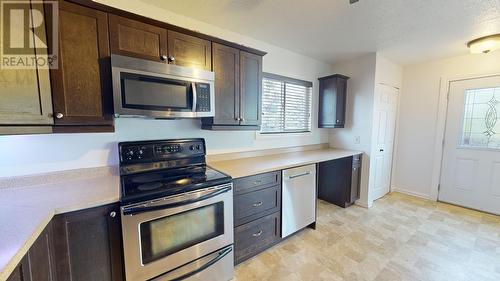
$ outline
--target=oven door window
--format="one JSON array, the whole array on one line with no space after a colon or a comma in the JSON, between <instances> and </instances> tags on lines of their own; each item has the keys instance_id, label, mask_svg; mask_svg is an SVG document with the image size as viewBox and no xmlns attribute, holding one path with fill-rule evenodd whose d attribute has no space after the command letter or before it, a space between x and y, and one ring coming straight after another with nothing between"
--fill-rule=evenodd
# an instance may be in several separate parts
<instances>
[{"instance_id":1,"label":"oven door window","mask_svg":"<svg viewBox=\"0 0 500 281\"><path fill-rule=\"evenodd\" d=\"M149 263L174 253L211 239L224 234L224 202L219 202L214 204L187 211L173 215L146 222L140 224L140 232L142 259L143 264Z\"/></svg>"},{"instance_id":2,"label":"oven door window","mask_svg":"<svg viewBox=\"0 0 500 281\"><path fill-rule=\"evenodd\" d=\"M121 72L121 84L122 104L123 108L129 108L146 110L175 111L192 111L192 88L191 83L177 80L129 73Z\"/></svg>"}]
</instances>

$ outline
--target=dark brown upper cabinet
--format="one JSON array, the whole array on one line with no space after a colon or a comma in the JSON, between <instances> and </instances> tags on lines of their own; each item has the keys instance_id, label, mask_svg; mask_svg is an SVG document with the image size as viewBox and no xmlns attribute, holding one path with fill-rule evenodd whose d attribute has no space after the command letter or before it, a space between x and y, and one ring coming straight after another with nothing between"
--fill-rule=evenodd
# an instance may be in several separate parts
<instances>
[{"instance_id":1,"label":"dark brown upper cabinet","mask_svg":"<svg viewBox=\"0 0 500 281\"><path fill-rule=\"evenodd\" d=\"M49 73L48 67L45 66L32 69L0 69L0 125L49 125L53 124L52 111L52 103ZM7 127L0 127L0 134L42 132L51 132L51 126L25 127L18 127L16 131L13 126ZM9 21L5 21L4 30L18 34L23 34L24 32L22 25L10 26ZM45 28L38 28L34 30L35 35L43 41L46 41ZM47 53L41 49L35 54L34 49L31 49L31 56L40 58L44 57L46 62ZM41 41L35 40L34 43L37 44ZM39 5L34 2L33 5Z\"/></svg>"},{"instance_id":2,"label":"dark brown upper cabinet","mask_svg":"<svg viewBox=\"0 0 500 281\"><path fill-rule=\"evenodd\" d=\"M347 94L347 81L349 77L337 74L320 78L319 79L320 84L319 89L319 105L318 128L344 128L345 124Z\"/></svg>"},{"instance_id":3,"label":"dark brown upper cabinet","mask_svg":"<svg viewBox=\"0 0 500 281\"><path fill-rule=\"evenodd\" d=\"M162 62L166 62L177 65L212 70L211 53L211 42L203 39L173 31L157 26L115 15L110 14L109 18L111 43L111 52L115 54Z\"/></svg>"},{"instance_id":4,"label":"dark brown upper cabinet","mask_svg":"<svg viewBox=\"0 0 500 281\"><path fill-rule=\"evenodd\" d=\"M240 80L240 50L215 43L212 46L213 56L213 69L215 73L215 116L212 118L206 118L202 119L204 122L216 124L233 125L235 126L239 125Z\"/></svg>"},{"instance_id":5,"label":"dark brown upper cabinet","mask_svg":"<svg viewBox=\"0 0 500 281\"><path fill-rule=\"evenodd\" d=\"M167 30L163 28L112 14L110 14L109 17L111 53L115 54L156 61L166 61L168 57L167 46Z\"/></svg>"},{"instance_id":6,"label":"dark brown upper cabinet","mask_svg":"<svg viewBox=\"0 0 500 281\"><path fill-rule=\"evenodd\" d=\"M212 43L212 52L213 70L215 74L215 117L211 118L202 118L202 128L212 130L257 130L260 128L261 116L261 111L260 107L262 86L262 56L256 55L230 47L216 43Z\"/></svg>"},{"instance_id":7,"label":"dark brown upper cabinet","mask_svg":"<svg viewBox=\"0 0 500 281\"><path fill-rule=\"evenodd\" d=\"M240 51L240 75L241 79L240 90L240 125L249 126L260 126L261 122L261 105L262 83L262 57L257 55L242 51Z\"/></svg>"},{"instance_id":8,"label":"dark brown upper cabinet","mask_svg":"<svg viewBox=\"0 0 500 281\"><path fill-rule=\"evenodd\" d=\"M51 70L52 91L55 125L64 125L53 127L56 132L58 128L64 132L63 126L72 125L86 126L113 125L112 110L112 96L110 80L110 57L107 13L66 2L59 2L59 51L58 68Z\"/></svg>"},{"instance_id":9,"label":"dark brown upper cabinet","mask_svg":"<svg viewBox=\"0 0 500 281\"><path fill-rule=\"evenodd\" d=\"M168 58L170 63L177 65L203 69L210 71L212 70L211 42L206 40L169 30L168 33Z\"/></svg>"},{"instance_id":10,"label":"dark brown upper cabinet","mask_svg":"<svg viewBox=\"0 0 500 281\"><path fill-rule=\"evenodd\" d=\"M120 281L124 280L123 271L123 261L119 204L113 204L59 215L53 219L53 239L55 258L57 280L87 280Z\"/></svg>"}]
</instances>

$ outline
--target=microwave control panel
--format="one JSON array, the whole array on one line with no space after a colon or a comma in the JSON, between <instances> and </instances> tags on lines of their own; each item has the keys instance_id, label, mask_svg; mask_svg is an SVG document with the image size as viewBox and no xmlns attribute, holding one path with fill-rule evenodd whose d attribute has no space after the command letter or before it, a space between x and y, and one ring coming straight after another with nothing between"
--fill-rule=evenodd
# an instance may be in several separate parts
<instances>
[{"instance_id":1,"label":"microwave control panel","mask_svg":"<svg viewBox=\"0 0 500 281\"><path fill-rule=\"evenodd\" d=\"M196 109L197 112L210 112L211 110L210 97L210 84L206 83L196 83L197 104Z\"/></svg>"}]
</instances>

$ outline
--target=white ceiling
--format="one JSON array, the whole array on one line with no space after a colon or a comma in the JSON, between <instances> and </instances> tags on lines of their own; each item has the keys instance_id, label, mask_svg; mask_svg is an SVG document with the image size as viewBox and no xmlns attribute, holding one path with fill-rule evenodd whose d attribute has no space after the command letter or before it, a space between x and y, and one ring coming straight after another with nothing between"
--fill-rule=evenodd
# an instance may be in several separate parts
<instances>
[{"instance_id":1,"label":"white ceiling","mask_svg":"<svg viewBox=\"0 0 500 281\"><path fill-rule=\"evenodd\" d=\"M321 60L331 62L348 59L367 53L376 51L400 64L409 64L437 58L447 57L468 53L466 42L477 37L500 32L500 0L362 0L350 6L348 0L174 0L169 1L159 0L142 0L143 2L167 9L180 14L236 32Z\"/></svg>"}]
</instances>

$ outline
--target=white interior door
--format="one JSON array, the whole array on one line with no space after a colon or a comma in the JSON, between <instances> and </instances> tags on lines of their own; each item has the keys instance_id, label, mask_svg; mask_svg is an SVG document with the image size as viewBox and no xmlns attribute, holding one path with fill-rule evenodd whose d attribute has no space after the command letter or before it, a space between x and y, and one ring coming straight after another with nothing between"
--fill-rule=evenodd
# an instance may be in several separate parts
<instances>
[{"instance_id":1,"label":"white interior door","mask_svg":"<svg viewBox=\"0 0 500 281\"><path fill-rule=\"evenodd\" d=\"M442 170L439 195L438 200L492 213L500 214L500 76L493 76L489 77L464 80L451 82L448 99L448 108L444 144Z\"/></svg>"},{"instance_id":2,"label":"white interior door","mask_svg":"<svg viewBox=\"0 0 500 281\"><path fill-rule=\"evenodd\" d=\"M375 200L382 197L390 191L390 183L392 166L396 119L399 101L399 89L390 86L378 84L375 94L373 120L373 127L372 144L370 166L370 189L371 199Z\"/></svg>"}]
</instances>

